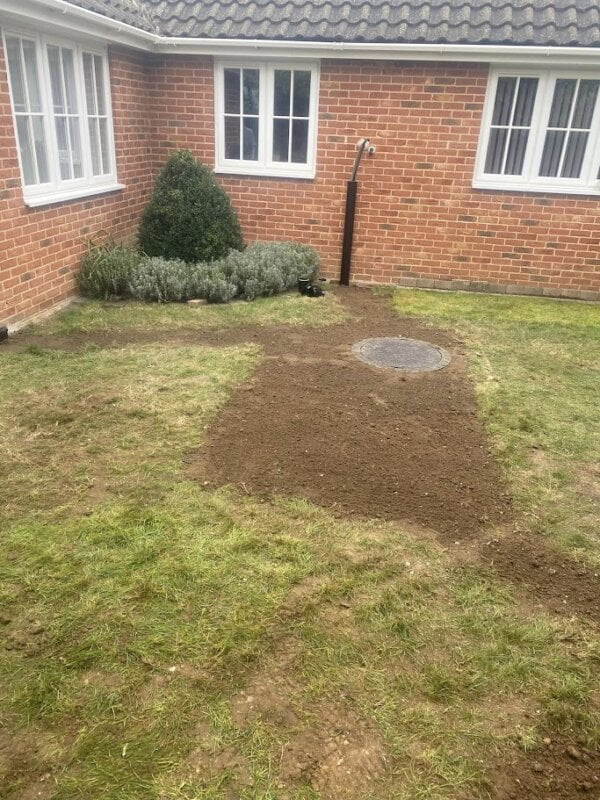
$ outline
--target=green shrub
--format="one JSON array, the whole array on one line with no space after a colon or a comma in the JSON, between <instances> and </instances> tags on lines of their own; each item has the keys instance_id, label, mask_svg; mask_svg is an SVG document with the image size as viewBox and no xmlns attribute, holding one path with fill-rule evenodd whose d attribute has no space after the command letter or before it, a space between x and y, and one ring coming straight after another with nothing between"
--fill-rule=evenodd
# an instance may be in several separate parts
<instances>
[{"instance_id":1,"label":"green shrub","mask_svg":"<svg viewBox=\"0 0 600 800\"><path fill-rule=\"evenodd\" d=\"M143 257L130 275L129 286L130 293L134 298L148 302L182 302L191 298L191 267L182 260L168 260L158 257Z\"/></svg>"},{"instance_id":2,"label":"green shrub","mask_svg":"<svg viewBox=\"0 0 600 800\"><path fill-rule=\"evenodd\" d=\"M238 293L237 286L229 281L222 275L216 274L216 275L204 278L197 283L197 293L195 296L200 299L204 299L209 303L226 303L233 299Z\"/></svg>"},{"instance_id":3,"label":"green shrub","mask_svg":"<svg viewBox=\"0 0 600 800\"><path fill-rule=\"evenodd\" d=\"M182 260L188 263L211 261L223 257L231 250L240 250L243 245L241 231L237 217L224 190L216 182L210 170L195 159L192 153L186 150L179 150L172 154L157 179L152 199L143 214L139 234L140 249L148 255Z\"/></svg>"},{"instance_id":4,"label":"green shrub","mask_svg":"<svg viewBox=\"0 0 600 800\"><path fill-rule=\"evenodd\" d=\"M237 286L237 296L249 300L261 296L271 296L295 288L299 277L313 278L317 274L320 264L319 256L312 247L295 243L274 242L251 244L243 253L231 252L219 265L226 278Z\"/></svg>"},{"instance_id":5,"label":"green shrub","mask_svg":"<svg viewBox=\"0 0 600 800\"><path fill-rule=\"evenodd\" d=\"M139 254L135 250L111 240L100 243L89 241L81 262L80 268L77 274L77 280L80 291L85 296L103 299L113 296L127 296L129 289L129 281L133 270L137 268L140 260Z\"/></svg>"}]
</instances>

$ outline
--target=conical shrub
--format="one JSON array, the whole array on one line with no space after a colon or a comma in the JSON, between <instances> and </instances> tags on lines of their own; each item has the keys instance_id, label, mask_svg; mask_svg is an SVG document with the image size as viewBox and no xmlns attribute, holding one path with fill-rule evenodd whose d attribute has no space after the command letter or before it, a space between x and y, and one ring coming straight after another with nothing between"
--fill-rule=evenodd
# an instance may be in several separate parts
<instances>
[{"instance_id":1,"label":"conical shrub","mask_svg":"<svg viewBox=\"0 0 600 800\"><path fill-rule=\"evenodd\" d=\"M189 150L178 150L171 155L157 179L152 199L143 213L139 234L139 248L147 255L182 260L188 263L211 261L222 257L232 250L239 250L244 246L239 222L227 195L208 168L197 161Z\"/></svg>"}]
</instances>

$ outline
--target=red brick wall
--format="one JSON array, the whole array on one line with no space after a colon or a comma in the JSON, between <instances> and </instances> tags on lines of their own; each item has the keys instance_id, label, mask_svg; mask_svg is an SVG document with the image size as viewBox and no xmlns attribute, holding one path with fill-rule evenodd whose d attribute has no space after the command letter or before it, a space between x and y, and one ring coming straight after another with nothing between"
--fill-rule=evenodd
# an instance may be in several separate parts
<instances>
[{"instance_id":1,"label":"red brick wall","mask_svg":"<svg viewBox=\"0 0 600 800\"><path fill-rule=\"evenodd\" d=\"M365 158L361 167L352 276L357 281L496 290L554 294L581 294L600 290L598 198L474 190L471 185L487 76L487 66L434 63L326 61L322 62L317 152L317 176L314 181L247 177L222 177L238 211L248 240L287 238L313 243L322 253L328 275L338 276L345 188L354 160L356 141L368 135L378 150L373 158ZM158 167L172 147L190 146L204 162L214 165L213 70L211 59L171 57L154 61L150 88L154 107L153 156Z\"/></svg>"},{"instance_id":2,"label":"red brick wall","mask_svg":"<svg viewBox=\"0 0 600 800\"><path fill-rule=\"evenodd\" d=\"M326 273L333 277L338 275L346 179L350 174L358 138L368 135L378 149L374 158L365 158L361 168L352 277L356 281L530 292L591 297L600 290L598 202L595 198L473 190L471 183L488 67L434 63L323 61L321 71L316 180L241 177L222 178L239 213L247 239L294 239L314 244L323 256ZM214 165L213 72L212 59L187 56L149 57L114 48L111 52L111 74L119 180L128 188L115 194L29 210L23 205L5 69L0 60L0 322L17 320L57 303L75 290L73 276L86 239L101 228L120 238L133 236L154 175L174 147L189 147L207 164Z\"/></svg>"},{"instance_id":3,"label":"red brick wall","mask_svg":"<svg viewBox=\"0 0 600 800\"><path fill-rule=\"evenodd\" d=\"M87 239L102 229L120 239L132 237L135 233L140 211L147 198L152 179L149 160L147 72L144 56L115 48L111 53L110 64L118 178L128 188L111 194L30 209L24 205L2 47L0 43L0 323L16 322L52 306L73 294L75 290L74 275Z\"/></svg>"}]
</instances>

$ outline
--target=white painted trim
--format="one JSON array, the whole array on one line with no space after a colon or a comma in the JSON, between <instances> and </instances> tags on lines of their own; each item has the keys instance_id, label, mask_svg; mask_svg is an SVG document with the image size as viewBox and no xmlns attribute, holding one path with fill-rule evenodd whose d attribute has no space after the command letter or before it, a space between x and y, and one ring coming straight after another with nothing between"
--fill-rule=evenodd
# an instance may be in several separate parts
<instances>
[{"instance_id":1,"label":"white painted trim","mask_svg":"<svg viewBox=\"0 0 600 800\"><path fill-rule=\"evenodd\" d=\"M61 0L0 0L0 23L12 17L42 25L59 27L74 35L80 34L112 43L129 45L138 49L164 54L175 53L241 58L252 56L264 59L288 57L295 59L329 59L451 61L516 64L592 66L600 64L600 47L562 47L499 45L433 44L309 42L171 37L145 31Z\"/></svg>"},{"instance_id":2,"label":"white painted trim","mask_svg":"<svg viewBox=\"0 0 600 800\"><path fill-rule=\"evenodd\" d=\"M582 177L578 179L568 179L557 177L542 177L537 174L542 154L556 78L588 78L600 80L600 70L592 71L554 68L545 70L513 67L504 69L496 67L492 69L489 76L482 118L473 181L473 188L517 192L587 195L592 196L600 195L600 180L596 178L600 164L600 92L597 99L590 129L590 136L581 172ZM497 84L499 77L537 77L539 82L535 100L522 175L503 175L484 172L484 168L489 138Z\"/></svg>"},{"instance_id":3,"label":"white painted trim","mask_svg":"<svg viewBox=\"0 0 600 800\"><path fill-rule=\"evenodd\" d=\"M33 208L72 200L83 199L94 196L122 190L126 188L126 184L116 183L100 186L84 187L63 192L55 192L37 196L33 198L24 198L25 206Z\"/></svg>"},{"instance_id":4,"label":"white painted trim","mask_svg":"<svg viewBox=\"0 0 600 800\"><path fill-rule=\"evenodd\" d=\"M314 179L316 172L316 140L320 71L318 62L271 61L266 62L248 59L235 59L215 60L214 69L215 131L215 172L222 174L304 179ZM290 162L275 163L270 157L272 145L272 121L274 71L279 69L311 71L311 85L308 124L307 163L294 165ZM224 72L227 67L238 69L251 68L259 70L260 81L258 161L250 161L226 159L224 155Z\"/></svg>"}]
</instances>

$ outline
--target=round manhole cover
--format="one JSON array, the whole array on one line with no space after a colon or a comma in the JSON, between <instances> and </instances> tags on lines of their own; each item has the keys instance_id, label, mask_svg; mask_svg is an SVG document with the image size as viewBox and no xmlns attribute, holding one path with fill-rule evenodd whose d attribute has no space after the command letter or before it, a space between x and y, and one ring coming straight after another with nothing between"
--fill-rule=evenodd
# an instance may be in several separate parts
<instances>
[{"instance_id":1,"label":"round manhole cover","mask_svg":"<svg viewBox=\"0 0 600 800\"><path fill-rule=\"evenodd\" d=\"M440 347L422 341L398 337L386 337L362 340L354 345L352 349L358 358L369 364L380 367L386 367L410 371L429 371L439 369L448 365L450 361L450 355Z\"/></svg>"}]
</instances>

